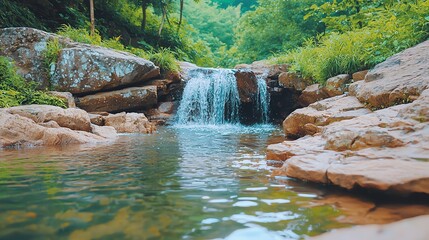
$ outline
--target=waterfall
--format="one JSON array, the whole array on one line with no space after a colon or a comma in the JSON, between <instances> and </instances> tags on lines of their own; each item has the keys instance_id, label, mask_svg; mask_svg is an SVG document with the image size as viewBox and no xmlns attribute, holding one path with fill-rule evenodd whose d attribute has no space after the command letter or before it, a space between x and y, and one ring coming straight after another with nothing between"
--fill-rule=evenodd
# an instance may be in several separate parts
<instances>
[{"instance_id":1,"label":"waterfall","mask_svg":"<svg viewBox=\"0 0 429 240\"><path fill-rule=\"evenodd\" d=\"M200 68L191 71L187 74L189 79L184 90L181 102L177 114L178 124L198 124L202 125L209 124L215 125L229 123L239 123L239 95L237 87L236 79L232 70L224 69L210 69Z\"/></svg>"},{"instance_id":2,"label":"waterfall","mask_svg":"<svg viewBox=\"0 0 429 240\"><path fill-rule=\"evenodd\" d=\"M260 119L262 123L268 123L269 119L269 110L270 98L268 93L266 81L262 78L257 78L258 93L256 97L256 103L255 105L256 109L255 113L258 115L258 119Z\"/></svg>"}]
</instances>

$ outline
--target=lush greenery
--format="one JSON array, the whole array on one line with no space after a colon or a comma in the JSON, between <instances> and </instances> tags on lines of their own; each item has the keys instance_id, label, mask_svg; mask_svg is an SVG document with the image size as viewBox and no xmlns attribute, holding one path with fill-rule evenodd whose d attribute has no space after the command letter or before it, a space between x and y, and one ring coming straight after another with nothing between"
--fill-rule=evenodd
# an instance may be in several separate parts
<instances>
[{"instance_id":1,"label":"lush greenery","mask_svg":"<svg viewBox=\"0 0 429 240\"><path fill-rule=\"evenodd\" d=\"M303 47L289 51L285 54L281 54L274 61L292 63L292 69L304 75L322 83L328 78L343 73L352 73L356 71L370 68L383 61L388 57L398 52L414 45L426 39L429 35L429 1L341 1L343 2L326 3L320 6L312 6L312 11L305 17L324 16L322 20L326 25L325 34L307 40Z\"/></svg>"},{"instance_id":2,"label":"lush greenery","mask_svg":"<svg viewBox=\"0 0 429 240\"><path fill-rule=\"evenodd\" d=\"M189 61L201 66L224 67L232 67L236 64L271 58L273 62L292 64L292 69L319 82L323 82L329 77L339 73L351 73L358 70L371 67L397 52L427 39L429 30L429 0L374 0L234 0L117 0L95 1L95 10L97 33L91 36L88 32L89 12L87 2L78 0L38 0L34 1L0 0L7 11L0 12L0 26L31 26L52 31L56 31L77 41L99 45L130 52L153 61L161 66L164 71L178 70L176 60ZM61 46L54 42L47 47L46 60L48 65L56 60L58 50Z\"/></svg>"},{"instance_id":3,"label":"lush greenery","mask_svg":"<svg viewBox=\"0 0 429 240\"><path fill-rule=\"evenodd\" d=\"M36 90L37 83L32 82L28 82L24 80L21 76L17 74L16 69L12 63L5 57L0 56L0 108L16 106L24 104L41 104L54 105L62 107L66 107L66 106L63 100L59 98L50 95L45 92Z\"/></svg>"}]
</instances>

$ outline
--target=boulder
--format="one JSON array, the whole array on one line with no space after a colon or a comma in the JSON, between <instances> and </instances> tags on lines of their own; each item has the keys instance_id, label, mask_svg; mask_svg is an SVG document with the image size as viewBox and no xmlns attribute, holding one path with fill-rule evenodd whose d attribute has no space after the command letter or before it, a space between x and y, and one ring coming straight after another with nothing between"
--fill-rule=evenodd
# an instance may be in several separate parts
<instances>
[{"instance_id":1,"label":"boulder","mask_svg":"<svg viewBox=\"0 0 429 240\"><path fill-rule=\"evenodd\" d=\"M156 86L157 90L157 93L159 97L168 95L170 92L170 86L173 82L173 80L167 79L154 79L156 80L152 80L144 84L144 86Z\"/></svg>"},{"instance_id":2,"label":"boulder","mask_svg":"<svg viewBox=\"0 0 429 240\"><path fill-rule=\"evenodd\" d=\"M76 105L75 100L73 96L70 92L65 92L49 91L48 93L53 96L54 96L58 97L64 100L68 108L76 108Z\"/></svg>"},{"instance_id":3,"label":"boulder","mask_svg":"<svg viewBox=\"0 0 429 240\"><path fill-rule=\"evenodd\" d=\"M352 74L352 78L354 82L360 81L364 80L369 70L365 70L357 72L356 72Z\"/></svg>"},{"instance_id":4,"label":"boulder","mask_svg":"<svg viewBox=\"0 0 429 240\"><path fill-rule=\"evenodd\" d=\"M24 77L28 81L34 81L39 84L39 89L45 89L49 87L49 72L44 62L44 52L47 48L47 44L50 40L57 39L65 46L70 41L55 34L48 33L40 30L24 27L20 27L18 28L6 28L0 29L0 55L9 57L13 60L18 69L18 73Z\"/></svg>"},{"instance_id":5,"label":"boulder","mask_svg":"<svg viewBox=\"0 0 429 240\"><path fill-rule=\"evenodd\" d=\"M134 110L147 109L153 107L157 102L157 86L147 86L145 87L136 87L126 88L121 90L99 93L78 98L77 106L89 112L117 112L130 110Z\"/></svg>"},{"instance_id":6,"label":"boulder","mask_svg":"<svg viewBox=\"0 0 429 240\"><path fill-rule=\"evenodd\" d=\"M389 58L384 62L377 65L374 69L370 70L366 76L364 81L359 81L353 84L353 91L349 92L355 96L362 102L368 103L372 107L379 108L383 108L397 104L404 103L412 101L426 89L429 88L429 57L429 40L428 40L393 56Z\"/></svg>"},{"instance_id":7,"label":"boulder","mask_svg":"<svg viewBox=\"0 0 429 240\"><path fill-rule=\"evenodd\" d=\"M158 109L159 112L162 113L172 114L177 106L176 106L175 102L163 102L159 104Z\"/></svg>"},{"instance_id":8,"label":"boulder","mask_svg":"<svg viewBox=\"0 0 429 240\"><path fill-rule=\"evenodd\" d=\"M279 175L284 175L310 181L336 185L347 189L364 188L406 195L413 193L429 194L429 148L427 144L429 140L429 90L425 90L418 99L412 103L399 105L361 115L348 120L336 121L322 128L320 133L314 136L309 136L293 141L286 141L282 143L268 146L267 159L285 161L284 165L273 173ZM354 97L338 96L336 102L332 102L330 108L338 107L341 103L352 106L352 104L346 102ZM311 106L303 110L312 112L311 108L325 109L326 104L319 105L315 107ZM322 115L325 119L327 114Z\"/></svg>"},{"instance_id":9,"label":"boulder","mask_svg":"<svg viewBox=\"0 0 429 240\"><path fill-rule=\"evenodd\" d=\"M329 78L326 83L324 87L324 92L330 97L332 97L344 94L347 90L347 84L349 84L351 80L350 75L346 74L342 74L337 76Z\"/></svg>"},{"instance_id":10,"label":"boulder","mask_svg":"<svg viewBox=\"0 0 429 240\"><path fill-rule=\"evenodd\" d=\"M108 139L115 139L117 136L117 132L114 127L108 126L100 126L93 124L91 124L92 129L92 133L101 137Z\"/></svg>"},{"instance_id":11,"label":"boulder","mask_svg":"<svg viewBox=\"0 0 429 240\"><path fill-rule=\"evenodd\" d=\"M251 64L240 64L234 67L236 69L248 69L255 73L256 76L259 77L266 79L268 78L273 79L278 79L279 75L283 72L287 72L290 65L286 64L270 64L269 62L265 61L256 61Z\"/></svg>"},{"instance_id":12,"label":"boulder","mask_svg":"<svg viewBox=\"0 0 429 240\"><path fill-rule=\"evenodd\" d=\"M51 85L57 90L70 92L74 94L85 94L114 89L120 86L125 86L136 83L146 81L159 75L159 69L151 62L128 53L94 46L79 44L77 47L65 48L61 50L56 66L53 72L51 70Z\"/></svg>"},{"instance_id":13,"label":"boulder","mask_svg":"<svg viewBox=\"0 0 429 240\"><path fill-rule=\"evenodd\" d=\"M91 132L91 126L90 119L88 113L80 109L74 108L63 109L59 107L47 105L25 105L4 109L9 113L19 115L28 118L32 120L36 123L45 123L51 121L55 121L59 126L71 129L72 130L78 130L82 131Z\"/></svg>"},{"instance_id":14,"label":"boulder","mask_svg":"<svg viewBox=\"0 0 429 240\"><path fill-rule=\"evenodd\" d=\"M311 104L312 103L328 98L329 96L319 84L314 84L305 88L302 92L298 99L298 104L303 107L305 107Z\"/></svg>"},{"instance_id":15,"label":"boulder","mask_svg":"<svg viewBox=\"0 0 429 240\"><path fill-rule=\"evenodd\" d=\"M149 121L144 114L140 113L127 113L123 112L116 114L111 114L105 117L104 116L105 122L105 126L111 126L115 128L118 133L151 133L155 130L155 126L151 123Z\"/></svg>"},{"instance_id":16,"label":"boulder","mask_svg":"<svg viewBox=\"0 0 429 240\"><path fill-rule=\"evenodd\" d=\"M410 240L426 240L429 235L429 228L427 227L429 223L429 215L424 215L426 216L421 216L403 220L396 222L384 225L374 225L356 226L349 228L334 230L316 237L308 238L311 240L341 240L345 239L350 240L401 240L405 239Z\"/></svg>"},{"instance_id":17,"label":"boulder","mask_svg":"<svg viewBox=\"0 0 429 240\"><path fill-rule=\"evenodd\" d=\"M311 84L311 81L308 79L303 78L298 75L299 74L287 72L282 72L279 76L278 81L280 86L284 87L285 88L292 88L298 91L302 91Z\"/></svg>"},{"instance_id":18,"label":"boulder","mask_svg":"<svg viewBox=\"0 0 429 240\"><path fill-rule=\"evenodd\" d=\"M286 136L294 138L314 134L321 131L322 127L334 122L352 118L370 113L371 111L365 108L365 106L358 101L355 97L342 95L336 97L330 98L311 104L305 108L298 109L291 113L283 122L283 128Z\"/></svg>"},{"instance_id":19,"label":"boulder","mask_svg":"<svg viewBox=\"0 0 429 240\"><path fill-rule=\"evenodd\" d=\"M258 88L257 79L255 75L252 71L244 69L236 70L235 74L240 100L243 103L248 103L253 102L257 93L258 93Z\"/></svg>"},{"instance_id":20,"label":"boulder","mask_svg":"<svg viewBox=\"0 0 429 240\"><path fill-rule=\"evenodd\" d=\"M21 27L16 28L8 28L0 29L0 55L8 56L13 59L18 69L18 73L29 81L34 81L39 83L39 89L45 89L51 86L57 91L70 92L74 94L86 94L116 88L120 86L128 85L148 80L159 75L159 69L151 62L128 53L81 43L74 42L67 38L54 34L31 28ZM45 63L44 55L48 42L56 39L59 43L63 47L59 54L57 63L48 69Z\"/></svg>"},{"instance_id":21,"label":"boulder","mask_svg":"<svg viewBox=\"0 0 429 240\"><path fill-rule=\"evenodd\" d=\"M68 128L60 127L51 127L41 126L31 119L20 115L10 113L4 110L0 110L0 148L15 147L21 147L43 145L60 145L77 144L90 143L105 142L111 140L88 132L80 131L74 131ZM40 124L46 124L45 122Z\"/></svg>"}]
</instances>

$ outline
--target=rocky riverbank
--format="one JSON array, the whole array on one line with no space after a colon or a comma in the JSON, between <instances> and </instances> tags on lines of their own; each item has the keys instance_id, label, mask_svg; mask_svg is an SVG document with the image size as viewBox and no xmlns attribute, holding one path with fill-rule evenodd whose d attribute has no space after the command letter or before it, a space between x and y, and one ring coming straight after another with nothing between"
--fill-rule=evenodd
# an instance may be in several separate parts
<instances>
[{"instance_id":1,"label":"rocky riverbank","mask_svg":"<svg viewBox=\"0 0 429 240\"><path fill-rule=\"evenodd\" d=\"M293 111L283 122L283 128L286 136L294 140L288 140L278 144L269 145L267 151L267 160L280 168L274 170L273 175L280 175L317 183L333 185L352 190L365 189L385 194L408 196L425 195L429 194L429 40L391 57L368 72L357 73L353 78L342 75L329 80L325 87L314 86L307 87L299 98L305 99L304 95L317 89L317 94L311 94L323 100L307 102L310 106ZM424 226L429 223L427 215L387 225L374 225L334 231L313 239L426 239L428 234ZM345 91L345 94L333 97L328 88ZM340 87L332 87L334 82L341 82Z\"/></svg>"}]
</instances>

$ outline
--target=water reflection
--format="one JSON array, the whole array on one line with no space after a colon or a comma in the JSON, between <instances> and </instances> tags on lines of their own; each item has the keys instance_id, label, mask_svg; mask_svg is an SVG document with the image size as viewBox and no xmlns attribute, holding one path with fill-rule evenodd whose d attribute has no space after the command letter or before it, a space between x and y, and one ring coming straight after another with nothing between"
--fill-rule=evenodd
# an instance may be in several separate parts
<instances>
[{"instance_id":1,"label":"water reflection","mask_svg":"<svg viewBox=\"0 0 429 240\"><path fill-rule=\"evenodd\" d=\"M233 125L224 128L213 127L181 126L162 129L153 135L123 135L114 144L104 145L71 146L56 148L41 148L0 151L0 239L225 239L296 239L352 224L392 221L404 216L408 217L429 212L427 205L402 206L397 204L383 207L368 200L362 200L343 194L331 193L326 189L284 178L270 178L264 158L266 144L281 135L280 130L265 126L243 128Z\"/></svg>"}]
</instances>

